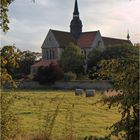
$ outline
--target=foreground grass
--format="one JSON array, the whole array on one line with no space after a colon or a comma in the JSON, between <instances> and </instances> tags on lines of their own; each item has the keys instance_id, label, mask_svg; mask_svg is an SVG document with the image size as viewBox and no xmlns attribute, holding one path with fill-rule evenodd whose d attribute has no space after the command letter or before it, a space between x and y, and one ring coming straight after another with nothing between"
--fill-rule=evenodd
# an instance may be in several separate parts
<instances>
[{"instance_id":1,"label":"foreground grass","mask_svg":"<svg viewBox=\"0 0 140 140\"><path fill-rule=\"evenodd\" d=\"M110 126L118 120L120 119L120 116L117 111L117 108L108 109L108 107L101 104L94 104L98 101L104 96L99 93L97 93L95 97L91 97L87 98L83 96L76 96L74 95L74 91L65 91L59 90L57 91L22 91L14 92L16 95L15 101L13 107L12 105L12 110L15 112L19 119L20 124L20 128L24 134L33 135L39 132L47 122L49 117L49 116L54 115L54 113L59 103L59 108L58 113L55 119L53 128L52 129L52 135L56 137L56 136L60 137L65 134L69 126L72 127L68 129L71 129L72 133L78 137L83 137L93 135L91 136L96 136L101 137L109 134L110 130L106 129L106 128Z\"/></svg>"}]
</instances>

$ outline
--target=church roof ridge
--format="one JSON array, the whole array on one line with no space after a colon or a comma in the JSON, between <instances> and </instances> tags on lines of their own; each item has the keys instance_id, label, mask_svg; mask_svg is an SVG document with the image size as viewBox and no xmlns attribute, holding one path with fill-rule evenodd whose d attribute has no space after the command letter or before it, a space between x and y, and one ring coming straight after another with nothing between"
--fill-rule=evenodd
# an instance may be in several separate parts
<instances>
[{"instance_id":1,"label":"church roof ridge","mask_svg":"<svg viewBox=\"0 0 140 140\"><path fill-rule=\"evenodd\" d=\"M59 30L51 29L50 28L51 31L58 32L66 33L71 34L70 32L66 31ZM81 34L90 33L96 33L101 31L97 30L95 31L86 31L81 33Z\"/></svg>"},{"instance_id":2,"label":"church roof ridge","mask_svg":"<svg viewBox=\"0 0 140 140\"><path fill-rule=\"evenodd\" d=\"M120 44L124 44L124 43L129 45L133 45L131 41L126 39L121 39L117 38L107 37L102 36L102 40L103 38L104 43L107 47L109 45Z\"/></svg>"},{"instance_id":3,"label":"church roof ridge","mask_svg":"<svg viewBox=\"0 0 140 140\"><path fill-rule=\"evenodd\" d=\"M82 34L85 33L96 33L101 31L97 30L95 31L88 31L82 32Z\"/></svg>"},{"instance_id":4,"label":"church roof ridge","mask_svg":"<svg viewBox=\"0 0 140 140\"><path fill-rule=\"evenodd\" d=\"M52 31L57 32L69 33L71 32L59 30L49 29Z\"/></svg>"},{"instance_id":5,"label":"church roof ridge","mask_svg":"<svg viewBox=\"0 0 140 140\"><path fill-rule=\"evenodd\" d=\"M129 41L126 39L116 38L110 37L102 36L102 38L109 39L119 40L124 41Z\"/></svg>"},{"instance_id":6,"label":"church roof ridge","mask_svg":"<svg viewBox=\"0 0 140 140\"><path fill-rule=\"evenodd\" d=\"M58 43L59 43L60 47L62 47L62 48L66 46L71 42L75 42L76 44L76 41L73 36L72 36L70 32L61 31L57 30L53 30L51 29L52 32L54 36Z\"/></svg>"}]
</instances>

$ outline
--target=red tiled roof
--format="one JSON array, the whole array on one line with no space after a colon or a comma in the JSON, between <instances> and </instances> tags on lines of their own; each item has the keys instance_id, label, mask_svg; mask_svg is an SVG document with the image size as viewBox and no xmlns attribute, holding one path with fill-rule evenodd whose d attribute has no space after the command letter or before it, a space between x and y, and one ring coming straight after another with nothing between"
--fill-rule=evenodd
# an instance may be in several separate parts
<instances>
[{"instance_id":1,"label":"red tiled roof","mask_svg":"<svg viewBox=\"0 0 140 140\"><path fill-rule=\"evenodd\" d=\"M76 44L76 40L74 38L71 34L70 32L59 31L55 30L51 30L53 33L60 46L61 48L62 46L62 48L67 46L70 42L72 42Z\"/></svg>"},{"instance_id":2,"label":"red tiled roof","mask_svg":"<svg viewBox=\"0 0 140 140\"><path fill-rule=\"evenodd\" d=\"M59 44L62 48L67 46L70 42L74 42L73 43L78 45L81 48L90 48L96 36L97 32L99 32L99 31L83 32L80 36L80 38L76 41L70 32L67 32L55 30L51 30ZM125 44L132 45L131 41L122 39L113 38L107 37L103 37L102 35L102 39L106 47L107 46L112 45L116 45Z\"/></svg>"},{"instance_id":3,"label":"red tiled roof","mask_svg":"<svg viewBox=\"0 0 140 140\"><path fill-rule=\"evenodd\" d=\"M114 45L119 45L123 44L132 45L131 41L127 40L114 38L106 37L102 37L103 41L105 45L105 46Z\"/></svg>"},{"instance_id":4,"label":"red tiled roof","mask_svg":"<svg viewBox=\"0 0 140 140\"><path fill-rule=\"evenodd\" d=\"M43 67L48 66L51 64L57 65L57 63L58 65L57 60L53 59L54 60L43 60L36 63L32 65L32 67L36 67L45 66Z\"/></svg>"},{"instance_id":5,"label":"red tiled roof","mask_svg":"<svg viewBox=\"0 0 140 140\"><path fill-rule=\"evenodd\" d=\"M81 34L79 40L78 38L77 45L81 48L87 48L91 47L92 44L95 38L98 31L95 31L91 32L85 32Z\"/></svg>"},{"instance_id":6,"label":"red tiled roof","mask_svg":"<svg viewBox=\"0 0 140 140\"><path fill-rule=\"evenodd\" d=\"M62 31L51 30L53 33L60 46L60 47L64 47L67 46L70 42L74 42L72 43L76 44L81 48L86 48L90 47L90 46L94 40L96 35L97 31L89 32L83 32L80 36L80 38L76 41L70 32L66 32Z\"/></svg>"}]
</instances>

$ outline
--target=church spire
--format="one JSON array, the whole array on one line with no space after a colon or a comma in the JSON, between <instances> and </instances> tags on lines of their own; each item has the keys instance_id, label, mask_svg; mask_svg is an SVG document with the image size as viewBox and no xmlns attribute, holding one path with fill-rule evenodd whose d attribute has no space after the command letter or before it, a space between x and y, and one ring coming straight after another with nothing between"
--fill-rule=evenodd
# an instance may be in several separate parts
<instances>
[{"instance_id":1,"label":"church spire","mask_svg":"<svg viewBox=\"0 0 140 140\"><path fill-rule=\"evenodd\" d=\"M74 10L73 14L73 18L70 24L70 31L74 38L77 39L78 39L80 35L82 32L82 23L79 17L78 3L77 0L75 0Z\"/></svg>"},{"instance_id":2,"label":"church spire","mask_svg":"<svg viewBox=\"0 0 140 140\"><path fill-rule=\"evenodd\" d=\"M75 0L75 3L73 15L79 15L78 6L77 0Z\"/></svg>"}]
</instances>

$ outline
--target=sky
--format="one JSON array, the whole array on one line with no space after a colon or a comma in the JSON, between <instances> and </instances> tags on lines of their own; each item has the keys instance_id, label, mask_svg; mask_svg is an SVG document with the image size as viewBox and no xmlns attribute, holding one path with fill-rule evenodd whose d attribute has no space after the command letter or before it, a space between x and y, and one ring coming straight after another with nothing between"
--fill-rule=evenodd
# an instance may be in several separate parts
<instances>
[{"instance_id":1,"label":"sky","mask_svg":"<svg viewBox=\"0 0 140 140\"><path fill-rule=\"evenodd\" d=\"M1 32L1 46L8 45L14 45L22 51L27 50L38 52L41 52L41 46L49 30L50 29L66 31L70 32L70 22L72 19L72 15L74 8L74 0L35 0L35 3L30 0L15 0L9 7L9 13L8 13L10 21L9 25L10 29L6 34ZM93 31L100 30L101 35L103 36L117 38L126 39L127 33L129 29L130 39L133 43L140 43L140 0L78 0L78 3L80 15L80 19L82 20L83 28L83 32L88 31Z\"/></svg>"}]
</instances>

